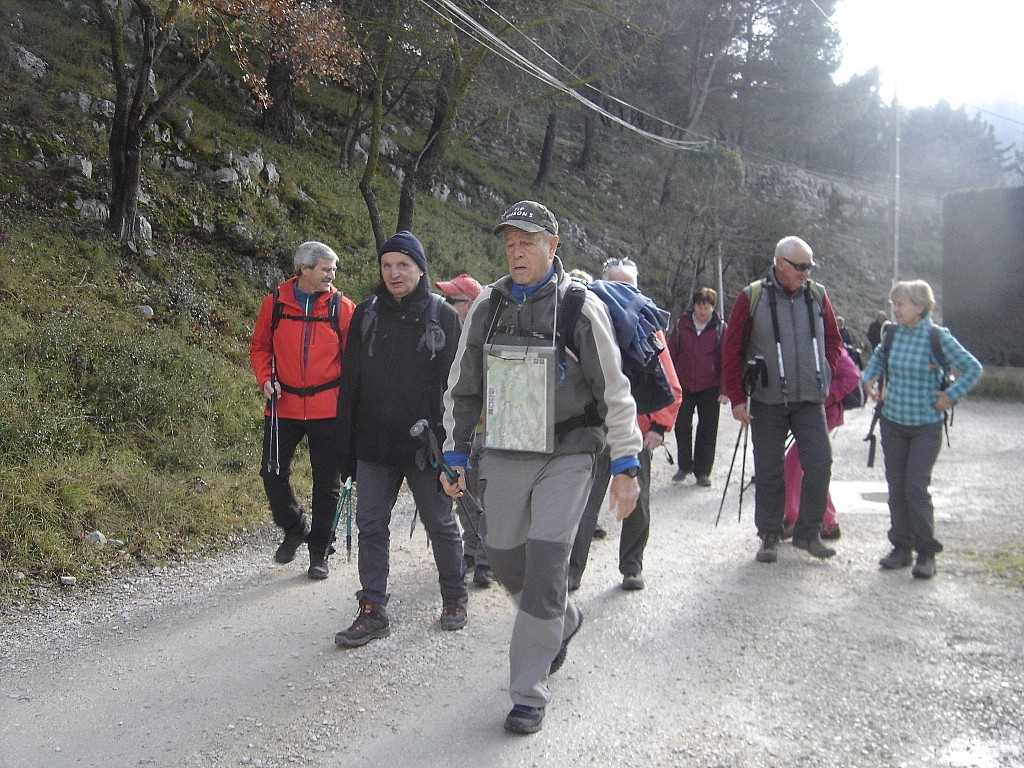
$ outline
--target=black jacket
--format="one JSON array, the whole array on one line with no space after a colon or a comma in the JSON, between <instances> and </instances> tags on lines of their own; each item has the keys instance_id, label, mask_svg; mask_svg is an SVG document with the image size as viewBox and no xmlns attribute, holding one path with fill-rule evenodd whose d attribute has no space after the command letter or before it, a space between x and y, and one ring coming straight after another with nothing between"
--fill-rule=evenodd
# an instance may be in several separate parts
<instances>
[{"instance_id":1,"label":"black jacket","mask_svg":"<svg viewBox=\"0 0 1024 768\"><path fill-rule=\"evenodd\" d=\"M442 397L459 341L461 322L455 309L446 303L441 305L439 321L445 336L443 346L433 354L422 341L427 327L430 279L424 274L414 291L397 302L381 282L374 291L377 307L376 329L363 337L364 317L373 299L368 299L357 306L350 325L346 344L338 410L339 458L343 477L354 473L356 459L392 465L412 464L421 440L410 436L410 428L421 419L428 419L439 441L443 445Z\"/></svg>"}]
</instances>

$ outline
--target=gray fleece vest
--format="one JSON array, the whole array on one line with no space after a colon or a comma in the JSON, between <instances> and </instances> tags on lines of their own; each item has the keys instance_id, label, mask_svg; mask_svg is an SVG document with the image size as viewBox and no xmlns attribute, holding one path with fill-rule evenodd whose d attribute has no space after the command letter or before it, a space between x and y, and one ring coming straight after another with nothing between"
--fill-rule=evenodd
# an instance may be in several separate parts
<instances>
[{"instance_id":1,"label":"gray fleece vest","mask_svg":"<svg viewBox=\"0 0 1024 768\"><path fill-rule=\"evenodd\" d=\"M830 386L831 373L826 359L822 301L824 287L816 284L812 291L810 280L804 288L791 296L773 282L777 310L782 353L781 369L773 326L770 296L771 290L765 280L760 280L744 288L752 308L752 329L745 356L748 361L760 356L764 358L768 374L766 387L758 380L751 395L751 399L767 404L781 404L785 402L825 402ZM809 294L811 299L811 312L809 317L805 294ZM815 331L812 338L810 317L813 317ZM784 367L786 392L782 391Z\"/></svg>"}]
</instances>

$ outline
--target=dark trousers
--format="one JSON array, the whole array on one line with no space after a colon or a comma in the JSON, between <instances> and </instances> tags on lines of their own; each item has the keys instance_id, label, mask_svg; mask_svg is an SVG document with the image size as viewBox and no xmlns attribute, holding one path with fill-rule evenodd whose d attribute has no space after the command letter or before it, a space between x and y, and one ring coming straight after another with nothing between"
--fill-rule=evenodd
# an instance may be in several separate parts
<instances>
[{"instance_id":1,"label":"dark trousers","mask_svg":"<svg viewBox=\"0 0 1024 768\"><path fill-rule=\"evenodd\" d=\"M692 472L698 476L710 476L715 458L720 409L718 388L714 387L697 392L683 390L681 403L674 429L677 446L678 470L685 473ZM693 418L695 410L698 418L695 441L693 433Z\"/></svg>"},{"instance_id":2,"label":"dark trousers","mask_svg":"<svg viewBox=\"0 0 1024 768\"><path fill-rule=\"evenodd\" d=\"M619 571L624 575L639 575L643 569L643 557L650 531L650 520L651 453L643 449L639 455L641 466L637 479L640 487L640 494L636 506L628 517L623 520L619 544ZM599 455L595 464L591 488L570 554L569 574L578 578L584 573L589 557L589 552L601 507L604 501L610 481L610 454L606 451Z\"/></svg>"},{"instance_id":3,"label":"dark trousers","mask_svg":"<svg viewBox=\"0 0 1024 768\"><path fill-rule=\"evenodd\" d=\"M943 545L934 538L934 511L929 490L932 470L939 454L942 442L942 422L912 426L899 424L883 418L880 422L880 431L888 490L888 501L891 523L888 537L893 546L917 551L922 554L933 554L943 551Z\"/></svg>"},{"instance_id":4,"label":"dark trousers","mask_svg":"<svg viewBox=\"0 0 1024 768\"><path fill-rule=\"evenodd\" d=\"M463 546L460 532L453 513L452 499L440 489L438 469L431 467L420 469L415 465L397 466L359 460L357 468L358 486L356 521L358 528L358 566L361 586L356 598L365 599L376 605L386 605L388 601L389 554L391 517L403 479L407 482L414 499L419 517L428 535L439 577L440 591L443 598L467 596L464 580Z\"/></svg>"},{"instance_id":5,"label":"dark trousers","mask_svg":"<svg viewBox=\"0 0 1024 768\"><path fill-rule=\"evenodd\" d=\"M268 454L271 444L271 420L268 415L264 420L264 435L262 461L260 472L275 524L287 532L301 524L303 509L294 492L290 481L292 460L298 444L306 436L312 472L312 505L311 528L307 541L310 554L324 554L335 537L330 529L338 503L342 483L336 462L335 419L302 420L278 419L277 442L279 454L279 472L275 474L268 469Z\"/></svg>"},{"instance_id":6,"label":"dark trousers","mask_svg":"<svg viewBox=\"0 0 1024 768\"><path fill-rule=\"evenodd\" d=\"M808 540L819 535L825 511L831 475L832 451L822 403L805 402L771 405L753 401L750 406L751 430L756 480L755 485L755 522L758 535L783 534L785 495L784 457L787 435L792 432L796 440L801 465L804 469L799 514L793 534L794 538Z\"/></svg>"}]
</instances>

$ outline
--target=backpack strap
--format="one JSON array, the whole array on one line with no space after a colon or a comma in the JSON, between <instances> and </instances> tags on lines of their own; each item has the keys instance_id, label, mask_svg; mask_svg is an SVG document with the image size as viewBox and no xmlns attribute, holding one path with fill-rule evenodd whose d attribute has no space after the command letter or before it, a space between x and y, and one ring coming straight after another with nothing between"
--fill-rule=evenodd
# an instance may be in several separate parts
<instances>
[{"instance_id":1,"label":"backpack strap","mask_svg":"<svg viewBox=\"0 0 1024 768\"><path fill-rule=\"evenodd\" d=\"M430 359L433 360L439 350L443 349L446 339L444 331L439 322L441 307L445 300L439 295L431 293L428 296L427 321L426 328L417 347L417 352L425 347L430 350L431 355Z\"/></svg>"},{"instance_id":2,"label":"backpack strap","mask_svg":"<svg viewBox=\"0 0 1024 768\"><path fill-rule=\"evenodd\" d=\"M929 333L929 340L932 354L938 364L940 373L939 389L944 392L952 382L952 377L941 343L940 331L943 327L933 323ZM949 429L953 424L955 416L955 407L951 407L949 412L943 412L943 423L947 446L951 448L949 437Z\"/></svg>"},{"instance_id":3,"label":"backpack strap","mask_svg":"<svg viewBox=\"0 0 1024 768\"><path fill-rule=\"evenodd\" d=\"M373 351L373 343L375 336L379 313L379 298L375 293L370 299L364 310L361 320L360 327L360 337L367 351L367 356L371 358L374 356Z\"/></svg>"},{"instance_id":4,"label":"backpack strap","mask_svg":"<svg viewBox=\"0 0 1024 768\"><path fill-rule=\"evenodd\" d=\"M342 295L342 291L335 291L329 299L328 308L328 313L326 317L317 317L306 315L285 314L284 306L279 297L279 288L275 288L273 292L273 310L271 322L271 343L273 347L273 335L282 319L286 319L304 322L327 322L331 324L339 339L340 351L344 352L345 338L341 330L340 311ZM320 385L309 387L293 387L278 380L276 376L276 361L274 367L274 379L279 385L282 391L302 397L308 397L340 386L340 377ZM351 310L344 304L346 313L350 318Z\"/></svg>"}]
</instances>

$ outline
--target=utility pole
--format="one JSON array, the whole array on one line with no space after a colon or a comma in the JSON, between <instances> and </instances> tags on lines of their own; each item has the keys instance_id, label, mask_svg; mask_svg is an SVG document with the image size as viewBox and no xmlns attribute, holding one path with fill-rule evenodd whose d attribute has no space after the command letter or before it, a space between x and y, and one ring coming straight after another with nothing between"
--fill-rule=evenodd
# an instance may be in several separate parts
<instances>
[{"instance_id":1,"label":"utility pole","mask_svg":"<svg viewBox=\"0 0 1024 768\"><path fill-rule=\"evenodd\" d=\"M894 170L893 217L893 265L892 282L893 286L899 279L899 239L900 217L900 118L898 101L895 86L894 88L893 104L894 122Z\"/></svg>"}]
</instances>

